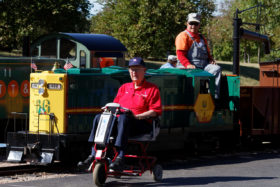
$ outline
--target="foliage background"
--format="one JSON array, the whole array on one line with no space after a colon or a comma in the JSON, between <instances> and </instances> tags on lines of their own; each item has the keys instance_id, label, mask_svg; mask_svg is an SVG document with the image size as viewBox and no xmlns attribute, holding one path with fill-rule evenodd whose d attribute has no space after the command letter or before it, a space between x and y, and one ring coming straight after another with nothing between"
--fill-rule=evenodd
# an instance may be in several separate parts
<instances>
[{"instance_id":1,"label":"foliage background","mask_svg":"<svg viewBox=\"0 0 280 187\"><path fill-rule=\"evenodd\" d=\"M129 56L137 56L159 58L165 57L169 53L175 53L174 41L177 34L185 29L184 24L186 20L186 16L191 12L198 12L202 14L202 25L204 25L212 18L212 14L215 9L214 1L210 0L191 0L187 1L177 0L101 0L98 2L104 5L103 11L93 17L90 31L94 33L105 33L113 36L119 39L128 48Z\"/></svg>"},{"instance_id":2,"label":"foliage background","mask_svg":"<svg viewBox=\"0 0 280 187\"><path fill-rule=\"evenodd\" d=\"M261 6L259 17L257 13L257 8L252 9L239 14L239 18L241 18L242 22L255 23L260 23L261 25L259 32L262 34L269 36L272 50L270 55L265 55L261 53L261 61L272 60L280 56L279 50L280 48L280 28L279 24L280 18L280 7L279 0L272 0L268 1L264 0L225 0L220 11L222 14L214 18L213 18L209 24L207 29L211 30L210 38L212 42L213 53L216 59L228 61L232 61L232 50L233 46L232 41L232 36L233 28L232 23L234 15L236 9L240 10L244 10L259 4L263 5ZM251 57L251 62L257 62L258 46L262 47L260 52L264 51L261 43L245 40L241 40L240 51L240 59L245 62L249 61L248 57ZM248 30L256 32L256 28L253 26L243 24L242 27Z\"/></svg>"},{"instance_id":3,"label":"foliage background","mask_svg":"<svg viewBox=\"0 0 280 187\"><path fill-rule=\"evenodd\" d=\"M268 35L271 40L271 49L273 49L271 55L260 54L263 61L277 58L280 54L280 28L279 24L280 18L280 5L279 0L272 0L268 1L264 0L224 0L219 15L212 15L215 10L215 0L95 0L105 7L97 14L91 17L90 13L91 3L87 0L0 0L0 50L10 51L14 49L21 49L23 36L30 36L31 41L44 34L59 32L99 33L112 35L118 39L128 48L128 56L141 56L146 58L161 59L165 58L169 54L175 54L175 48L174 41L177 34L185 29L185 23L187 14L191 12L198 12L202 14L202 25L200 31L209 41L214 56L216 60L232 61L232 22L236 9L243 10L261 3L263 5L261 9L261 15L257 18L257 8L244 12L239 16L243 22L261 23L260 33ZM240 48L240 59L245 62L255 62L257 58L259 43L242 40ZM247 25L243 25L242 27L255 32L255 27Z\"/></svg>"},{"instance_id":4,"label":"foliage background","mask_svg":"<svg viewBox=\"0 0 280 187\"><path fill-rule=\"evenodd\" d=\"M90 4L88 0L0 0L0 50L5 50L9 51L20 48L22 44L22 38L25 36L30 36L31 40L35 39L43 34L47 34L55 32L83 32L88 31L89 27L89 19L88 21L89 14Z\"/></svg>"}]
</instances>

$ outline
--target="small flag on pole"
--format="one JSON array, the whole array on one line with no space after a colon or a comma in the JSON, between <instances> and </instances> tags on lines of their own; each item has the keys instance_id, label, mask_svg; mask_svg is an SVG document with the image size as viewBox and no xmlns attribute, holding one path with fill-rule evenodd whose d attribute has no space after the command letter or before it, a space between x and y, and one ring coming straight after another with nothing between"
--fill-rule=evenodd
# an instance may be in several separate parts
<instances>
[{"instance_id":1,"label":"small flag on pole","mask_svg":"<svg viewBox=\"0 0 280 187\"><path fill-rule=\"evenodd\" d=\"M35 63L33 62L32 61L30 67L35 70L37 70L37 67Z\"/></svg>"},{"instance_id":2,"label":"small flag on pole","mask_svg":"<svg viewBox=\"0 0 280 187\"><path fill-rule=\"evenodd\" d=\"M64 66L64 69L67 70L73 67L73 66L69 60L68 59Z\"/></svg>"}]
</instances>

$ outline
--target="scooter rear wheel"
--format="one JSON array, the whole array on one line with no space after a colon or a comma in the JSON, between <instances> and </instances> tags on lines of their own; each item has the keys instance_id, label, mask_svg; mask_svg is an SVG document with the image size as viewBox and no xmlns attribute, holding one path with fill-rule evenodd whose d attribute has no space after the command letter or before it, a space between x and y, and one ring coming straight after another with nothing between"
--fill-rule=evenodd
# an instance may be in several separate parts
<instances>
[{"instance_id":1,"label":"scooter rear wheel","mask_svg":"<svg viewBox=\"0 0 280 187\"><path fill-rule=\"evenodd\" d=\"M93 175L93 180L97 186L103 186L104 182L105 183L107 176L106 177L105 165L102 163L97 163L94 168Z\"/></svg>"}]
</instances>

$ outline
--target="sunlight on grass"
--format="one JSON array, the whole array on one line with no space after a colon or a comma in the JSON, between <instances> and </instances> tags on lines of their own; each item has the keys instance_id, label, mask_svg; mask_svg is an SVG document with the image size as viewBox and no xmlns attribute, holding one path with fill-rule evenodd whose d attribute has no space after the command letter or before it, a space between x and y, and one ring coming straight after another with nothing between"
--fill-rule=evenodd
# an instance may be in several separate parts
<instances>
[{"instance_id":1,"label":"sunlight on grass","mask_svg":"<svg viewBox=\"0 0 280 187\"><path fill-rule=\"evenodd\" d=\"M240 85L243 86L255 86L259 85L259 64L251 63L253 64L244 63L240 63ZM232 76L232 62L229 62L217 61L217 64L221 66L223 75L227 74L231 74ZM148 65L147 64L148 68L156 69L160 67L161 65L165 63L166 62L153 61L149 60L145 60L145 61Z\"/></svg>"},{"instance_id":2,"label":"sunlight on grass","mask_svg":"<svg viewBox=\"0 0 280 187\"><path fill-rule=\"evenodd\" d=\"M12 52L0 51L0 56L21 56L22 54L20 50L13 50Z\"/></svg>"},{"instance_id":3,"label":"sunlight on grass","mask_svg":"<svg viewBox=\"0 0 280 187\"><path fill-rule=\"evenodd\" d=\"M258 86L259 84L259 64L255 63L250 64L246 63L240 63L240 85L243 86ZM226 74L232 74L232 66L233 68L232 62L224 62L218 61L217 64L221 66L223 75Z\"/></svg>"}]
</instances>

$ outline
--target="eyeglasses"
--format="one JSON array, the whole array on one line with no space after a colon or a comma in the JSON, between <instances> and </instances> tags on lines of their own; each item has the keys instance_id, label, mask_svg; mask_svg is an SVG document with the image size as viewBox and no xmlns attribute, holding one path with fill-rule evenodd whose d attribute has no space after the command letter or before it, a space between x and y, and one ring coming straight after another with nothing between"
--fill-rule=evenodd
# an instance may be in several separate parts
<instances>
[{"instance_id":1,"label":"eyeglasses","mask_svg":"<svg viewBox=\"0 0 280 187\"><path fill-rule=\"evenodd\" d=\"M187 24L192 25L198 26L200 24L197 22L190 22Z\"/></svg>"}]
</instances>

